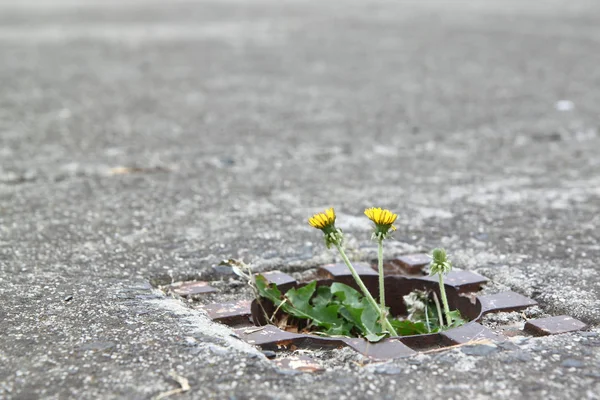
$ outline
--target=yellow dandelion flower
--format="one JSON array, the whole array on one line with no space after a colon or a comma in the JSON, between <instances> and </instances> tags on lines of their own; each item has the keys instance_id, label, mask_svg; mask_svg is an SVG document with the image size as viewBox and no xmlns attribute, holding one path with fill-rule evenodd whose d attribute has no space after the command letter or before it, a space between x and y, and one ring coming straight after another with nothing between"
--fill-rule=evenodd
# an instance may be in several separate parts
<instances>
[{"instance_id":1,"label":"yellow dandelion flower","mask_svg":"<svg viewBox=\"0 0 600 400\"><path fill-rule=\"evenodd\" d=\"M393 224L399 216L386 209L376 208L367 208L364 213L369 219L375 223L375 229L374 236L380 238L385 238L388 234L390 230L394 231L397 229Z\"/></svg>"},{"instance_id":2,"label":"yellow dandelion flower","mask_svg":"<svg viewBox=\"0 0 600 400\"><path fill-rule=\"evenodd\" d=\"M315 214L308 220L309 224L315 228L323 230L330 227L334 226L336 218L335 212L333 208L329 208L324 212Z\"/></svg>"},{"instance_id":3,"label":"yellow dandelion flower","mask_svg":"<svg viewBox=\"0 0 600 400\"><path fill-rule=\"evenodd\" d=\"M332 245L341 246L343 242L343 235L341 230L336 228L335 225L336 216L333 208L329 208L323 212L315 214L307 221L313 227L322 230L324 234L325 244L329 249Z\"/></svg>"}]
</instances>

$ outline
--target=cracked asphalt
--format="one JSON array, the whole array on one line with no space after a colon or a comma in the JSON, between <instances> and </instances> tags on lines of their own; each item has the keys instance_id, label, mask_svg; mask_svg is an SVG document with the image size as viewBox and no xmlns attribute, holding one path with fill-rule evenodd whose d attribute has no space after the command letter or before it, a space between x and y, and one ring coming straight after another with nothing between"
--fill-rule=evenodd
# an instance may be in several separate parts
<instances>
[{"instance_id":1,"label":"cracked asphalt","mask_svg":"<svg viewBox=\"0 0 600 400\"><path fill-rule=\"evenodd\" d=\"M0 17L0 399L147 399L178 387L168 374L173 371L189 380L191 390L172 398L207 399L420 398L429 399L600 399L600 228L600 90L600 3L593 1L359 1L273 0L179 1L1 1ZM181 299L165 295L154 285L195 278L219 281L223 296L235 297L239 282L214 273L213 266L226 257L244 258L260 271L278 269L299 275L335 258L305 221L314 212L334 205L354 260L370 260L377 252L362 211L373 204L399 212L398 230L386 249L388 257L444 245L458 266L492 278L491 290L513 290L539 301L539 314L575 316L590 325L588 331L543 338L518 337L502 345L455 349L365 366L348 350L333 351L323 373L308 374L280 370L259 351L235 338L227 327L216 324ZM521 317L512 314L490 318L491 325Z\"/></svg>"}]
</instances>

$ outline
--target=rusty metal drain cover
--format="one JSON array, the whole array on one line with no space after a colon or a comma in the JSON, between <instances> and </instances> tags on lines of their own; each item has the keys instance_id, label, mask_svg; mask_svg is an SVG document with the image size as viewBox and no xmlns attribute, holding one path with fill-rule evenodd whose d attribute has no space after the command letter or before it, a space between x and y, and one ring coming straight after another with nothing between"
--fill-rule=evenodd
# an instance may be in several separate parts
<instances>
[{"instance_id":1,"label":"rusty metal drain cover","mask_svg":"<svg viewBox=\"0 0 600 400\"><path fill-rule=\"evenodd\" d=\"M444 347L478 341L502 342L509 338L492 331L479 323L485 314L521 310L537 304L534 300L513 292L504 292L492 295L480 296L476 293L488 279L470 271L455 270L446 276L446 291L451 308L458 310L471 321L459 327L436 333L388 338L376 343L371 343L362 338L329 337L285 331L273 325L268 325L256 305L256 300L231 303L216 303L200 306L212 320L232 327L239 338L265 350L286 350L298 348L315 349L337 348L346 346L373 360L384 360L410 356L421 350ZM386 270L385 287L391 315L406 315L406 308L401 297L415 290L439 291L437 280L423 275L422 269L425 265L425 254L414 254L393 260ZM528 321L525 326L526 332L538 335L551 335L584 329L587 325L567 315ZM334 282L344 283L358 289L347 268L342 264L329 264L319 268L319 285L329 285ZM355 263L356 269L371 293L378 293L377 274L369 263ZM276 283L282 291L304 285L289 275L278 271L263 274L269 282ZM186 296L190 290L194 294L212 292L203 284L192 283L188 285L182 285L173 292ZM408 274L400 272L409 270Z\"/></svg>"}]
</instances>

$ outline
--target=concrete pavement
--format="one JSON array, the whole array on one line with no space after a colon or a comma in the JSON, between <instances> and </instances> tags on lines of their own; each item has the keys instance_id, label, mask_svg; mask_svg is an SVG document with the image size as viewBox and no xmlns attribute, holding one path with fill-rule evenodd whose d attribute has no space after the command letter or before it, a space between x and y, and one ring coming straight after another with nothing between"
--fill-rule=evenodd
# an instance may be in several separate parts
<instances>
[{"instance_id":1,"label":"concrete pavement","mask_svg":"<svg viewBox=\"0 0 600 400\"><path fill-rule=\"evenodd\" d=\"M0 2L0 399L149 398L179 386L167 376L172 370L189 380L191 390L177 398L251 399L351 398L598 399L600 391L600 281L597 276L600 253L600 123L598 116L600 73L600 6L596 2L442 1L202 1L147 2L127 1ZM478 272L494 280L488 291L509 288L539 301L539 314L569 314L591 325L589 332L522 340L484 352L457 349L362 367L352 352L335 351L320 356L327 370L320 374L293 374L280 370L254 348L231 337L229 329L210 322L200 311L153 288L152 284L199 277L217 282L223 299L249 296L239 282L215 275L212 266L227 257L245 258L260 270L278 269L298 274L335 258L304 220L315 211L335 205L353 259L368 260L376 254L362 210L376 204L399 212L398 230L388 249L390 255L446 247L459 267Z\"/></svg>"}]
</instances>

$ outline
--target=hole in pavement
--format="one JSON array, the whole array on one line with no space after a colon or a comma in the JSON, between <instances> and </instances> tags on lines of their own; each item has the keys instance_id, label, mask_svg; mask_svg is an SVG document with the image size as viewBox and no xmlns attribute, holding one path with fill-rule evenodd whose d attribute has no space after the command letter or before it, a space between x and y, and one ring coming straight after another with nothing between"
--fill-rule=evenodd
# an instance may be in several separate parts
<instances>
[{"instance_id":1,"label":"hole in pavement","mask_svg":"<svg viewBox=\"0 0 600 400\"><path fill-rule=\"evenodd\" d=\"M272 325L267 325L258 310L250 288L226 266L213 267L212 281L193 280L164 284L154 284L167 294L183 298L190 307L204 312L215 322L228 325L239 339L256 346L284 372L294 373L322 371L324 365L346 363L350 361L365 363L412 356L421 352L438 351L448 347L476 344L494 346L518 336L535 336L556 334L584 329L585 324L569 316L534 318L541 313L535 301L515 292L507 291L484 295L481 289L489 281L484 277L473 272L455 269L446 276L446 290L451 308L459 310L470 321L459 327L436 333L388 338L373 344L362 338L323 337L308 333L289 332ZM426 254L413 254L386 261L384 266L386 293L392 315L406 315L406 308L401 298L416 289L434 292L439 291L437 278L425 275L423 269L430 262ZM279 271L263 273L269 282L275 283L282 292L316 279L321 286L337 282L355 286L352 277L344 264L330 264L295 274L299 279ZM377 290L376 263L355 263L355 267L368 288L374 294Z\"/></svg>"}]
</instances>

